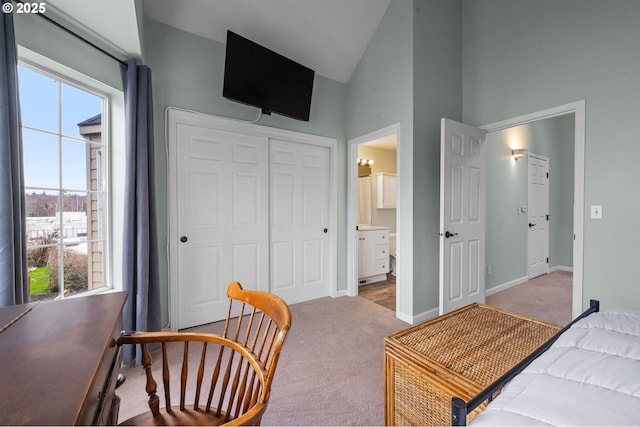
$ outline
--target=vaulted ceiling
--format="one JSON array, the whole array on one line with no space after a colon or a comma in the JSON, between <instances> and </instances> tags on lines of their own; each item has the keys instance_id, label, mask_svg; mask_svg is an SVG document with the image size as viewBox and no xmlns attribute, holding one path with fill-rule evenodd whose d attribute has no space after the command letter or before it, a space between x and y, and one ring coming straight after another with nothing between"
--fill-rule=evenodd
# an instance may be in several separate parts
<instances>
[{"instance_id":1,"label":"vaulted ceiling","mask_svg":"<svg viewBox=\"0 0 640 427\"><path fill-rule=\"evenodd\" d=\"M147 19L165 24L225 44L227 30L231 30L314 70L320 75L344 83L348 82L388 6L391 0L143 0L135 2L131 0L48 0L48 14L64 23L69 21L83 33L100 38L99 43L121 57L142 56L141 9Z\"/></svg>"},{"instance_id":2,"label":"vaulted ceiling","mask_svg":"<svg viewBox=\"0 0 640 427\"><path fill-rule=\"evenodd\" d=\"M315 70L317 74L345 83L349 80L388 6L390 0L144 0L144 13L148 19L169 25L225 44L228 29Z\"/></svg>"}]
</instances>

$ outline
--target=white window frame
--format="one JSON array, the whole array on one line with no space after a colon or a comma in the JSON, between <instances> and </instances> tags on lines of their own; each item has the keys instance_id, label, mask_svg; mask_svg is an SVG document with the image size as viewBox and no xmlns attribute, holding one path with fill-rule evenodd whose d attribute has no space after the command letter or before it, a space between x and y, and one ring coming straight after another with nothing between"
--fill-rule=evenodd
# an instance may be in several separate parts
<instances>
[{"instance_id":1,"label":"white window frame","mask_svg":"<svg viewBox=\"0 0 640 427\"><path fill-rule=\"evenodd\" d=\"M103 275L102 279L104 286L64 297L64 290L60 291L63 298L82 297L101 293L122 287L114 286L113 275L112 250L113 244L112 240L111 205L112 196L110 182L111 161L110 157L111 147L111 132L112 126L110 118L114 96L119 96L118 92L97 81L28 50L18 47L19 64L39 73L102 98L102 131L100 155L104 163L99 163L97 172L100 176L103 188L103 197L98 198L99 209L102 223L99 235L103 256Z\"/></svg>"}]
</instances>

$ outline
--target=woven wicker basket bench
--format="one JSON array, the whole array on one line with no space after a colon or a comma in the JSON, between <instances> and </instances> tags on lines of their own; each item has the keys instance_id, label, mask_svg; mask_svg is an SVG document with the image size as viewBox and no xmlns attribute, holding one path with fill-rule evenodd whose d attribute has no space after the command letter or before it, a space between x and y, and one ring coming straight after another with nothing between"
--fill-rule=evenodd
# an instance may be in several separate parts
<instances>
[{"instance_id":1,"label":"woven wicker basket bench","mask_svg":"<svg viewBox=\"0 0 640 427\"><path fill-rule=\"evenodd\" d=\"M385 339L385 425L451 425L451 399L455 396L466 400L473 397L517 364L558 332L561 327L493 307L475 303L399 332ZM468 415L467 422L481 410L482 405Z\"/></svg>"}]
</instances>

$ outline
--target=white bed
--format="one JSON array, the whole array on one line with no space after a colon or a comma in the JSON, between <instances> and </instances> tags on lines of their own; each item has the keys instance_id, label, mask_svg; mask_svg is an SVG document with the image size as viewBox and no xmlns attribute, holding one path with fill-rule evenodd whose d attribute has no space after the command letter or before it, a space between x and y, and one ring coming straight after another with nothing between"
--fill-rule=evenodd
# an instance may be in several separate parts
<instances>
[{"instance_id":1,"label":"white bed","mask_svg":"<svg viewBox=\"0 0 640 427\"><path fill-rule=\"evenodd\" d=\"M640 309L618 309L594 313L576 323L561 335L553 345L513 379L493 401L471 421L471 426L524 425L640 425Z\"/></svg>"}]
</instances>

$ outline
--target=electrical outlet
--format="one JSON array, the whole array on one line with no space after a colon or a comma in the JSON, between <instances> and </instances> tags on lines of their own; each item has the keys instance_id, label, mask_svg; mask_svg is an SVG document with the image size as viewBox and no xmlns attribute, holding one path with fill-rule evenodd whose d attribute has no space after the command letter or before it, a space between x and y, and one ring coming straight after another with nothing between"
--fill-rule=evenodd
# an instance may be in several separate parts
<instances>
[{"instance_id":1,"label":"electrical outlet","mask_svg":"<svg viewBox=\"0 0 640 427\"><path fill-rule=\"evenodd\" d=\"M603 218L602 209L603 209L602 205L591 205L591 219L601 219Z\"/></svg>"}]
</instances>

